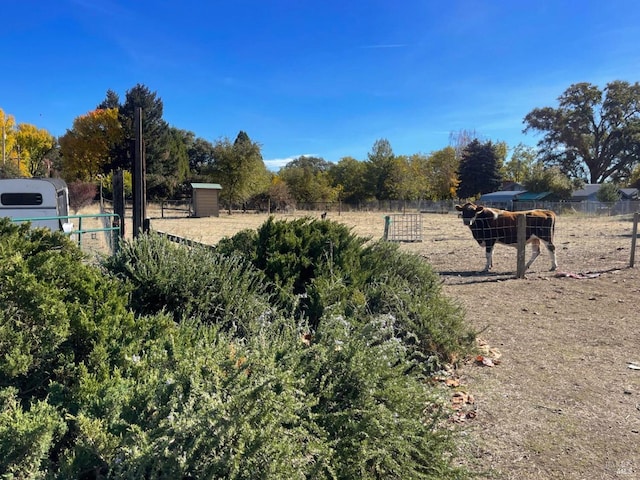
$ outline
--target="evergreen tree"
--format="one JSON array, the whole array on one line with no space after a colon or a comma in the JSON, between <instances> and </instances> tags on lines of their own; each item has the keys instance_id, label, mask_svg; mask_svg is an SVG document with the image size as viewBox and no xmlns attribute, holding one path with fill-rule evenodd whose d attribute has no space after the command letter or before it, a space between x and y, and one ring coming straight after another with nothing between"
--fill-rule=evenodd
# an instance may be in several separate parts
<instances>
[{"instance_id":1,"label":"evergreen tree","mask_svg":"<svg viewBox=\"0 0 640 480\"><path fill-rule=\"evenodd\" d=\"M458 193L458 198L468 198L491 192L498 190L501 184L501 176L500 172L501 164L500 157L491 141L481 143L476 139L467 145L462 154L458 174L460 182Z\"/></svg>"},{"instance_id":2,"label":"evergreen tree","mask_svg":"<svg viewBox=\"0 0 640 480\"><path fill-rule=\"evenodd\" d=\"M133 145L135 140L135 126L134 121L136 108L142 108L142 124L146 166L147 174L161 174L163 169L162 164L167 158L169 139L169 126L163 119L163 103L156 92L152 92L144 85L139 84L127 91L125 102L119 110L120 120L125 133L125 137L128 141L128 145ZM127 152L127 166L132 165L133 155L133 149L129 148Z\"/></svg>"},{"instance_id":3,"label":"evergreen tree","mask_svg":"<svg viewBox=\"0 0 640 480\"><path fill-rule=\"evenodd\" d=\"M102 109L100 110L111 109L120 109L120 101L119 97L117 93L110 89L107 91L105 99L101 103L97 105L96 109Z\"/></svg>"},{"instance_id":4,"label":"evergreen tree","mask_svg":"<svg viewBox=\"0 0 640 480\"><path fill-rule=\"evenodd\" d=\"M366 161L367 169L368 191L379 200L386 200L392 197L389 188L389 179L394 163L394 154L389 141L385 139L379 139L374 144L372 150L368 155L368 160Z\"/></svg>"}]
</instances>

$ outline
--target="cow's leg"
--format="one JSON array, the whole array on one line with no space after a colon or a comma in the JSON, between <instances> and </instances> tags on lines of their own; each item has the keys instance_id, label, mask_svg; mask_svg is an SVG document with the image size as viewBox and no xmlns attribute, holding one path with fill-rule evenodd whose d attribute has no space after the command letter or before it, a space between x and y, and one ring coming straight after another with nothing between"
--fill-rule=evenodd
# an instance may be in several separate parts
<instances>
[{"instance_id":1,"label":"cow's leg","mask_svg":"<svg viewBox=\"0 0 640 480\"><path fill-rule=\"evenodd\" d=\"M554 271L558 268L556 254L555 250L555 246L551 242L547 242L546 246L549 252L551 259L551 271Z\"/></svg>"},{"instance_id":2,"label":"cow's leg","mask_svg":"<svg viewBox=\"0 0 640 480\"><path fill-rule=\"evenodd\" d=\"M495 244L487 244L486 247L486 264L484 269L483 272L488 272L492 267L492 254Z\"/></svg>"},{"instance_id":3,"label":"cow's leg","mask_svg":"<svg viewBox=\"0 0 640 480\"><path fill-rule=\"evenodd\" d=\"M532 255L525 267L525 270L528 269L539 255L540 253L540 243L539 239L536 238L532 238L530 244L531 242L532 250Z\"/></svg>"}]
</instances>

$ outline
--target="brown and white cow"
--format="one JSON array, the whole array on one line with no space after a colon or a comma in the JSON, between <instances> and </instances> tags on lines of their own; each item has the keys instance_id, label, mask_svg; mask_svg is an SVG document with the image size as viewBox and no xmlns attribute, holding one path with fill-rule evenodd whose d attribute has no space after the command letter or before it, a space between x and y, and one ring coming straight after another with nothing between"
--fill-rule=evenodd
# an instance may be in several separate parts
<instances>
[{"instance_id":1,"label":"brown and white cow","mask_svg":"<svg viewBox=\"0 0 640 480\"><path fill-rule=\"evenodd\" d=\"M495 244L499 243L517 247L517 220L519 216L526 216L526 243L532 245L532 255L525 268L528 269L540 253L540 242L545 243L551 258L551 270L557 270L556 254L553 240L556 216L552 210L533 210L513 212L467 203L463 205L457 205L456 209L461 212L464 224L469 226L475 240L486 249L486 265L483 271L487 273L492 267L492 255Z\"/></svg>"}]
</instances>

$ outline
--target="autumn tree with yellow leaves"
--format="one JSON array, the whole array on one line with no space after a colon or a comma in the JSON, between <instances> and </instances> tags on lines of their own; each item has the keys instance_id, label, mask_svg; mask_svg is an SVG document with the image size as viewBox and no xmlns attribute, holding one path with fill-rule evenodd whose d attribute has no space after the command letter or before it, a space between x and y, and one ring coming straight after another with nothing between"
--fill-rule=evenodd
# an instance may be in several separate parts
<instances>
[{"instance_id":1,"label":"autumn tree with yellow leaves","mask_svg":"<svg viewBox=\"0 0 640 480\"><path fill-rule=\"evenodd\" d=\"M44 161L46 154L52 150L55 144L55 138L46 130L27 123L22 123L18 125L15 135L16 139L16 148L18 165L21 172L29 176L41 176L44 172Z\"/></svg>"},{"instance_id":2,"label":"autumn tree with yellow leaves","mask_svg":"<svg viewBox=\"0 0 640 480\"><path fill-rule=\"evenodd\" d=\"M9 176L8 173L16 169L12 168L12 164L10 155L13 150L15 142L15 132L14 132L16 123L13 115L6 114L1 108L0 110L0 138L2 151L1 153L2 157L0 167L2 169L2 173L1 177Z\"/></svg>"},{"instance_id":3,"label":"autumn tree with yellow leaves","mask_svg":"<svg viewBox=\"0 0 640 480\"><path fill-rule=\"evenodd\" d=\"M2 148L2 176L8 177L25 176L23 177L41 176L45 174L45 157L54 147L56 142L54 137L46 130L27 123L17 123L13 115L8 115L0 108L0 121Z\"/></svg>"},{"instance_id":4,"label":"autumn tree with yellow leaves","mask_svg":"<svg viewBox=\"0 0 640 480\"><path fill-rule=\"evenodd\" d=\"M63 169L67 180L79 179L86 181L94 180L103 171L103 167L111 163L111 156L114 145L121 141L122 130L118 117L118 110L114 108L96 109L78 117L74 120L72 128L65 133L59 140L63 161Z\"/></svg>"}]
</instances>

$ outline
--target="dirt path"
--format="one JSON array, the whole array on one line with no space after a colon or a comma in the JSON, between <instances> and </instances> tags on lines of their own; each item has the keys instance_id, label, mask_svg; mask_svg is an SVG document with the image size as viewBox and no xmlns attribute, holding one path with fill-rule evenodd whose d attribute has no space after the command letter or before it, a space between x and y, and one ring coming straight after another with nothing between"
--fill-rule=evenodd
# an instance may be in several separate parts
<instances>
[{"instance_id":1,"label":"dirt path","mask_svg":"<svg viewBox=\"0 0 640 480\"><path fill-rule=\"evenodd\" d=\"M444 290L447 295L459 299L466 309L468 320L481 332L481 338L501 353L500 363L492 368L469 364L462 369L462 381L475 397L476 418L467 423L468 444L464 447L473 468L483 472L483 478L518 479L640 479L640 372L628 368L629 362L640 364L640 324L638 312L640 293L640 277L638 269L627 269L605 272L595 278L578 279L547 274L530 275L524 280L478 277L479 282L445 282Z\"/></svg>"}]
</instances>

